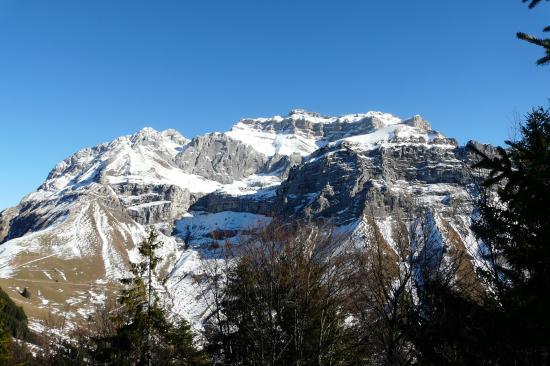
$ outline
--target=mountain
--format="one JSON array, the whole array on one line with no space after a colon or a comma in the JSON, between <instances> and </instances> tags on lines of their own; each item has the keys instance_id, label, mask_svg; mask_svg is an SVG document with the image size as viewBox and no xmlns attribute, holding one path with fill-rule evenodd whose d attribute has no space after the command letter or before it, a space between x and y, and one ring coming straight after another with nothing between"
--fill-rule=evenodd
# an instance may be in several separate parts
<instances>
[{"instance_id":1,"label":"mountain","mask_svg":"<svg viewBox=\"0 0 550 366\"><path fill-rule=\"evenodd\" d=\"M148 227L153 226L162 233L161 272L169 277L162 295L176 313L184 315L197 327L206 315L201 286L194 279L201 275L204 264L220 255L220 246L228 240L237 240L240 232L268 225L273 220L327 220L340 232L355 235L364 230L366 219L372 216L391 249L393 242L391 234L397 212L410 224L420 215L426 216L442 245L453 245L468 253L474 266L478 245L469 228L473 211L471 200L476 188L469 167L473 160L466 147L436 131L420 116L402 120L390 114L378 112L331 117L295 109L285 116L241 120L226 133L211 133L188 140L173 129L159 132L147 127L135 134L80 151L56 165L39 188L22 199L19 205L0 213L0 284L29 314L31 327L41 329L49 312L69 319L69 324L86 319L90 312L118 289L118 279L127 275L128 262L137 257L136 244L143 239ZM19 295L26 287L30 298Z\"/></svg>"}]
</instances>

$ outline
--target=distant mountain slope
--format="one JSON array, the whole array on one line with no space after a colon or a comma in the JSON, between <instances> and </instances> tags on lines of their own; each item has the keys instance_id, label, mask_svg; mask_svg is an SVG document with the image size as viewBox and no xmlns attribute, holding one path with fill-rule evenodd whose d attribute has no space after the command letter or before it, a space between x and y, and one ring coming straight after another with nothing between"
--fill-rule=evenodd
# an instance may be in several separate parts
<instances>
[{"instance_id":1,"label":"distant mountain slope","mask_svg":"<svg viewBox=\"0 0 550 366\"><path fill-rule=\"evenodd\" d=\"M153 226L162 232L162 272L169 275L164 298L197 326L205 315L199 288L191 279L201 271L201 261L215 258L224 240L235 240L241 231L269 224L272 219L327 219L342 232L361 233L366 217L373 217L389 243L395 213L399 212L410 224L420 212L429 216L434 229L441 234L443 245L461 245L475 259L477 244L469 229L472 213L471 196L475 191L468 167L472 159L467 150L435 130L419 116L405 120L380 112L330 117L295 109L286 116L241 120L227 133L212 133L189 140L173 130L158 132L148 127L135 134L80 151L57 165L38 189L22 199L19 205L0 213L0 284L13 296L26 286L34 296L21 300L35 327L51 311L75 321L85 318L97 303L101 303L118 288L118 278L127 274L127 262L136 256L135 246L144 236L148 227Z\"/></svg>"}]
</instances>

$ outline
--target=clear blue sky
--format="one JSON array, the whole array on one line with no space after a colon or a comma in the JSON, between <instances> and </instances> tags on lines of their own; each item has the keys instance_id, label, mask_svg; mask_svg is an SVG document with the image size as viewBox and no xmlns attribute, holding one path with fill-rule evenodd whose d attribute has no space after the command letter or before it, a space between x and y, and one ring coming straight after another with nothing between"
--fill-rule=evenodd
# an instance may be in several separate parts
<instances>
[{"instance_id":1,"label":"clear blue sky","mask_svg":"<svg viewBox=\"0 0 550 366\"><path fill-rule=\"evenodd\" d=\"M520 0L433 0L357 1L245 0L148 1L94 0L0 0L0 208L17 203L23 195L35 189L56 163L79 149L134 132L145 126L161 129L173 127L189 137L209 131L226 131L238 118L282 114L298 106L328 115L380 110L404 117L421 113L438 130L463 142L471 138L498 144L507 138L514 115L522 115L535 105L548 105L550 69L535 66L535 60L542 55L542 49L514 39L518 30L537 34L550 20L550 4L543 3L531 12Z\"/></svg>"}]
</instances>

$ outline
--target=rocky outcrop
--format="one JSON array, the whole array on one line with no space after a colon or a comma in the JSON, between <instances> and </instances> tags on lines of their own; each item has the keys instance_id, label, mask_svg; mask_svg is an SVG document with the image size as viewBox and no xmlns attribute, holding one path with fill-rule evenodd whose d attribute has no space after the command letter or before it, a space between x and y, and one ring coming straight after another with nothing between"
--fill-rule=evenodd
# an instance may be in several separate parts
<instances>
[{"instance_id":1,"label":"rocky outcrop","mask_svg":"<svg viewBox=\"0 0 550 366\"><path fill-rule=\"evenodd\" d=\"M267 161L259 171L259 173L276 175L282 179L287 179L289 173L292 168L301 164L304 158L298 153L294 153L289 155L285 155L275 154L269 157Z\"/></svg>"},{"instance_id":2,"label":"rocky outcrop","mask_svg":"<svg viewBox=\"0 0 550 366\"><path fill-rule=\"evenodd\" d=\"M175 220L183 216L198 199L204 195L203 193L190 191L189 189L167 184L150 185L135 183L121 183L108 186L114 191L119 202L120 208L125 210L133 220L142 225L152 225L162 223L171 226Z\"/></svg>"},{"instance_id":3,"label":"rocky outcrop","mask_svg":"<svg viewBox=\"0 0 550 366\"><path fill-rule=\"evenodd\" d=\"M13 208L9 208L1 212L0 213L0 243L4 242L8 238L11 226L11 223L14 218L18 216L19 210L15 207Z\"/></svg>"},{"instance_id":4,"label":"rocky outcrop","mask_svg":"<svg viewBox=\"0 0 550 366\"><path fill-rule=\"evenodd\" d=\"M131 217L140 224L149 225L160 223L172 223L178 218L184 215L190 207L201 195L196 193L192 193L187 189L172 185L146 185L134 183L118 184L112 186L113 189L123 202Z\"/></svg>"},{"instance_id":5,"label":"rocky outcrop","mask_svg":"<svg viewBox=\"0 0 550 366\"><path fill-rule=\"evenodd\" d=\"M353 144L343 143L336 148L322 149L310 156L309 160L291 171L288 178L277 191L277 207L281 208L282 215L290 217L320 217L333 219L339 226L358 219L367 212L379 216L385 216L399 209L406 212L412 204L414 193L400 187L405 182L410 187L415 186L428 188L432 185L446 188L448 196L454 190L464 190L472 180L466 168L468 163L458 158L461 150L451 147L446 140L444 144L425 144L421 143L390 146L366 150L356 149ZM445 192L438 192L443 200Z\"/></svg>"},{"instance_id":6,"label":"rocky outcrop","mask_svg":"<svg viewBox=\"0 0 550 366\"><path fill-rule=\"evenodd\" d=\"M251 147L240 143L224 134L214 133L194 138L175 158L177 166L187 173L199 175L208 179L224 184L232 183L233 181L241 179L260 171L268 161L268 157L258 152Z\"/></svg>"},{"instance_id":7,"label":"rocky outcrop","mask_svg":"<svg viewBox=\"0 0 550 366\"><path fill-rule=\"evenodd\" d=\"M241 212L246 212L268 216L272 217L277 215L278 211L276 203L275 189L265 189L253 194L236 196L221 192L215 192L200 198L195 204L191 206L190 210L195 211L201 211L214 213L226 211Z\"/></svg>"}]
</instances>

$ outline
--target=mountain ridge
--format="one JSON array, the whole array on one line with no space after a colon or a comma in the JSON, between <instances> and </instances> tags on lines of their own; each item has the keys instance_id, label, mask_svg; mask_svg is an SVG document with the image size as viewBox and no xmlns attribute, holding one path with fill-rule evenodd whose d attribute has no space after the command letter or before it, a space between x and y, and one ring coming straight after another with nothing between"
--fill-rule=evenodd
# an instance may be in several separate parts
<instances>
[{"instance_id":1,"label":"mountain ridge","mask_svg":"<svg viewBox=\"0 0 550 366\"><path fill-rule=\"evenodd\" d=\"M475 194L468 168L473 158L464 146L436 131L420 115L402 120L390 114L377 112L332 117L295 109L286 116L239 120L229 132L207 134L188 139L175 130L157 131L149 127L106 143L83 149L57 164L39 188L23 198L18 206L0 212L0 283L16 299L21 288L28 287L36 296L20 300L30 315L31 326L40 326L46 310L68 314L69 320L76 322L91 312L93 305L113 295L119 278L127 274L127 262L136 256L135 248L150 226L160 230L163 243L161 272L170 275L166 285L166 302L198 328L205 315L199 287L190 278L201 272L201 262L217 257L217 249L227 240L238 241L239 233L250 228L268 225L274 218L330 220L339 228L352 234L362 229L364 217L372 215L383 232L391 232L393 211L406 212L413 221L419 207L432 211L434 229L440 232L452 230L475 260L478 245L468 229L472 213L471 196Z\"/></svg>"}]
</instances>

